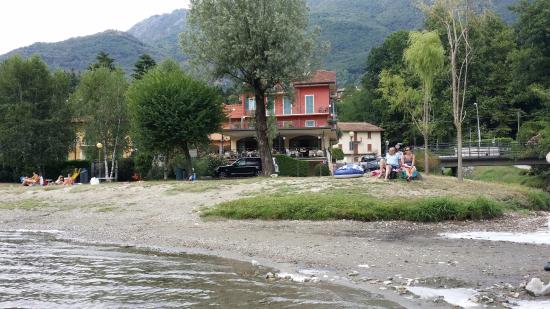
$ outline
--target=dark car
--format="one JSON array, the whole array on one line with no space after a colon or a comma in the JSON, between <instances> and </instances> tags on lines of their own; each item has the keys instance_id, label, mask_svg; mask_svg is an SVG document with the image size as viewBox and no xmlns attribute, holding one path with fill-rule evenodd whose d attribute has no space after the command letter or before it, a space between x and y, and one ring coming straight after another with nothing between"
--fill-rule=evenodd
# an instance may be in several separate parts
<instances>
[{"instance_id":1,"label":"dark car","mask_svg":"<svg viewBox=\"0 0 550 309\"><path fill-rule=\"evenodd\" d=\"M261 159L257 157L251 157L249 158L243 158L239 159L232 164L231 165L221 166L216 169L217 176L221 178L235 176L257 176L261 174L262 168Z\"/></svg>"},{"instance_id":2,"label":"dark car","mask_svg":"<svg viewBox=\"0 0 550 309\"><path fill-rule=\"evenodd\" d=\"M367 154L361 158L361 160L360 164L363 168L366 171L370 171L379 169L379 164L380 158L375 154Z\"/></svg>"},{"instance_id":3,"label":"dark car","mask_svg":"<svg viewBox=\"0 0 550 309\"><path fill-rule=\"evenodd\" d=\"M257 157L249 157L247 158L242 158L237 160L233 164L216 168L216 175L221 178L235 176L257 176L261 175L262 169L261 158ZM276 160L273 158L274 171L277 175L279 172L279 168Z\"/></svg>"}]
</instances>

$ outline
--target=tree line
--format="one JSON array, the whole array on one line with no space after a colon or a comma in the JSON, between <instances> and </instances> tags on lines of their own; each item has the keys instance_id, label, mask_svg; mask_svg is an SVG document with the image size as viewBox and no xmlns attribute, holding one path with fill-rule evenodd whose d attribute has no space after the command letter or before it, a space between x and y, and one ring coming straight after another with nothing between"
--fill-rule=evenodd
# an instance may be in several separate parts
<instances>
[{"instance_id":1,"label":"tree line","mask_svg":"<svg viewBox=\"0 0 550 309\"><path fill-rule=\"evenodd\" d=\"M24 60L18 56L11 57L0 64L0 180L9 181L32 171L44 172L45 168L66 161L69 150L74 150L78 143L88 160L102 160L106 177L114 177L115 161L125 154L138 154L151 164L155 157L161 156L166 164L168 159L179 153L184 155L186 168L191 171L189 148L199 147L208 143L208 135L218 130L225 116L219 90L183 71L177 62L167 60L159 65L148 55L142 55L136 63L131 79L126 78L123 71L108 54L101 52L87 70L81 74L60 71L50 72L46 64L37 55ZM78 139L79 134L82 138L82 144Z\"/></svg>"},{"instance_id":2,"label":"tree line","mask_svg":"<svg viewBox=\"0 0 550 309\"><path fill-rule=\"evenodd\" d=\"M513 25L506 24L499 15L480 6L482 1L438 0L423 8L426 15L423 31L399 31L389 35L379 47L372 49L365 63L366 73L357 88L347 89L343 100L339 105L339 120L344 121L368 121L385 128L384 139L393 143L400 142L413 145L421 145L429 142L422 137L429 133L432 143L468 141L473 134L473 139L477 141L477 127L476 104L479 110L482 139L509 138L525 143L535 137L540 146L539 155L545 154L550 149L544 146L550 137L550 44L550 2L545 0L521 1L511 9L518 17ZM410 51L422 35L435 34L440 38L430 38L441 42L444 52L442 69L433 71L433 85L419 67L411 66ZM431 56L425 60L439 61L439 56ZM424 95L429 92L433 93L429 99ZM415 126L419 119L425 121ZM421 53L430 53L426 48ZM433 69L440 64L433 63Z\"/></svg>"}]
</instances>

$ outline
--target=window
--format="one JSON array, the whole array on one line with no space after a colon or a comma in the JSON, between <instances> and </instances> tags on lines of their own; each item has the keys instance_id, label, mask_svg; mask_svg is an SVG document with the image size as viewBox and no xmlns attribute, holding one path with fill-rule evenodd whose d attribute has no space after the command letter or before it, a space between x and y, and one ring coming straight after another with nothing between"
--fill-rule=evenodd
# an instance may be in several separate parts
<instances>
[{"instance_id":1,"label":"window","mask_svg":"<svg viewBox=\"0 0 550 309\"><path fill-rule=\"evenodd\" d=\"M273 96L268 96L267 100L266 113L267 116L274 115L275 115L275 101Z\"/></svg>"},{"instance_id":2,"label":"window","mask_svg":"<svg viewBox=\"0 0 550 309\"><path fill-rule=\"evenodd\" d=\"M367 138L370 139L371 139L371 132L368 132L367 134Z\"/></svg>"},{"instance_id":3,"label":"window","mask_svg":"<svg viewBox=\"0 0 550 309\"><path fill-rule=\"evenodd\" d=\"M367 144L367 151L371 152L372 150L372 144Z\"/></svg>"},{"instance_id":4,"label":"window","mask_svg":"<svg viewBox=\"0 0 550 309\"><path fill-rule=\"evenodd\" d=\"M235 166L245 166L246 164L246 163L245 159L241 159L235 162Z\"/></svg>"},{"instance_id":5,"label":"window","mask_svg":"<svg viewBox=\"0 0 550 309\"><path fill-rule=\"evenodd\" d=\"M248 105L246 109L246 110L251 111L256 109L256 103L255 98L248 98Z\"/></svg>"},{"instance_id":6,"label":"window","mask_svg":"<svg viewBox=\"0 0 550 309\"><path fill-rule=\"evenodd\" d=\"M291 99L285 96L283 99L283 113L284 115L288 115L292 114L292 104Z\"/></svg>"},{"instance_id":7,"label":"window","mask_svg":"<svg viewBox=\"0 0 550 309\"><path fill-rule=\"evenodd\" d=\"M305 123L305 127L315 127L315 121L313 120L306 120Z\"/></svg>"},{"instance_id":8,"label":"window","mask_svg":"<svg viewBox=\"0 0 550 309\"><path fill-rule=\"evenodd\" d=\"M305 110L306 114L310 114L314 113L314 96L312 95L306 95L305 98Z\"/></svg>"}]
</instances>

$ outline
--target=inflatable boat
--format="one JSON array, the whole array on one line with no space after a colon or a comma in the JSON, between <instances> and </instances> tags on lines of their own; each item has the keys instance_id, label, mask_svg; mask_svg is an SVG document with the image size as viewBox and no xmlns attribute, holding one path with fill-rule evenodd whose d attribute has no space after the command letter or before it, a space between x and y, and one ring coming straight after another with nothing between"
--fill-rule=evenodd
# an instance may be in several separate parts
<instances>
[{"instance_id":1,"label":"inflatable boat","mask_svg":"<svg viewBox=\"0 0 550 309\"><path fill-rule=\"evenodd\" d=\"M346 165L339 168L334 172L334 177L337 178L356 178L361 177L364 175L364 171L362 167L356 164L349 164L351 165Z\"/></svg>"}]
</instances>

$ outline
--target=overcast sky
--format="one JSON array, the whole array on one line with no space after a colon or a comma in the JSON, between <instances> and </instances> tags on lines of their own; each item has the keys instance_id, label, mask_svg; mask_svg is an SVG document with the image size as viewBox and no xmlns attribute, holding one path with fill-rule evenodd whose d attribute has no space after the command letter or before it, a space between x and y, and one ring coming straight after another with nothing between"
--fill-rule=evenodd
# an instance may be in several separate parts
<instances>
[{"instance_id":1,"label":"overcast sky","mask_svg":"<svg viewBox=\"0 0 550 309\"><path fill-rule=\"evenodd\" d=\"M109 29L126 31L137 22L156 14L169 13L176 9L188 7L189 0L1 0L0 5L0 54L37 42L53 42L65 40L71 37L89 35Z\"/></svg>"}]
</instances>

